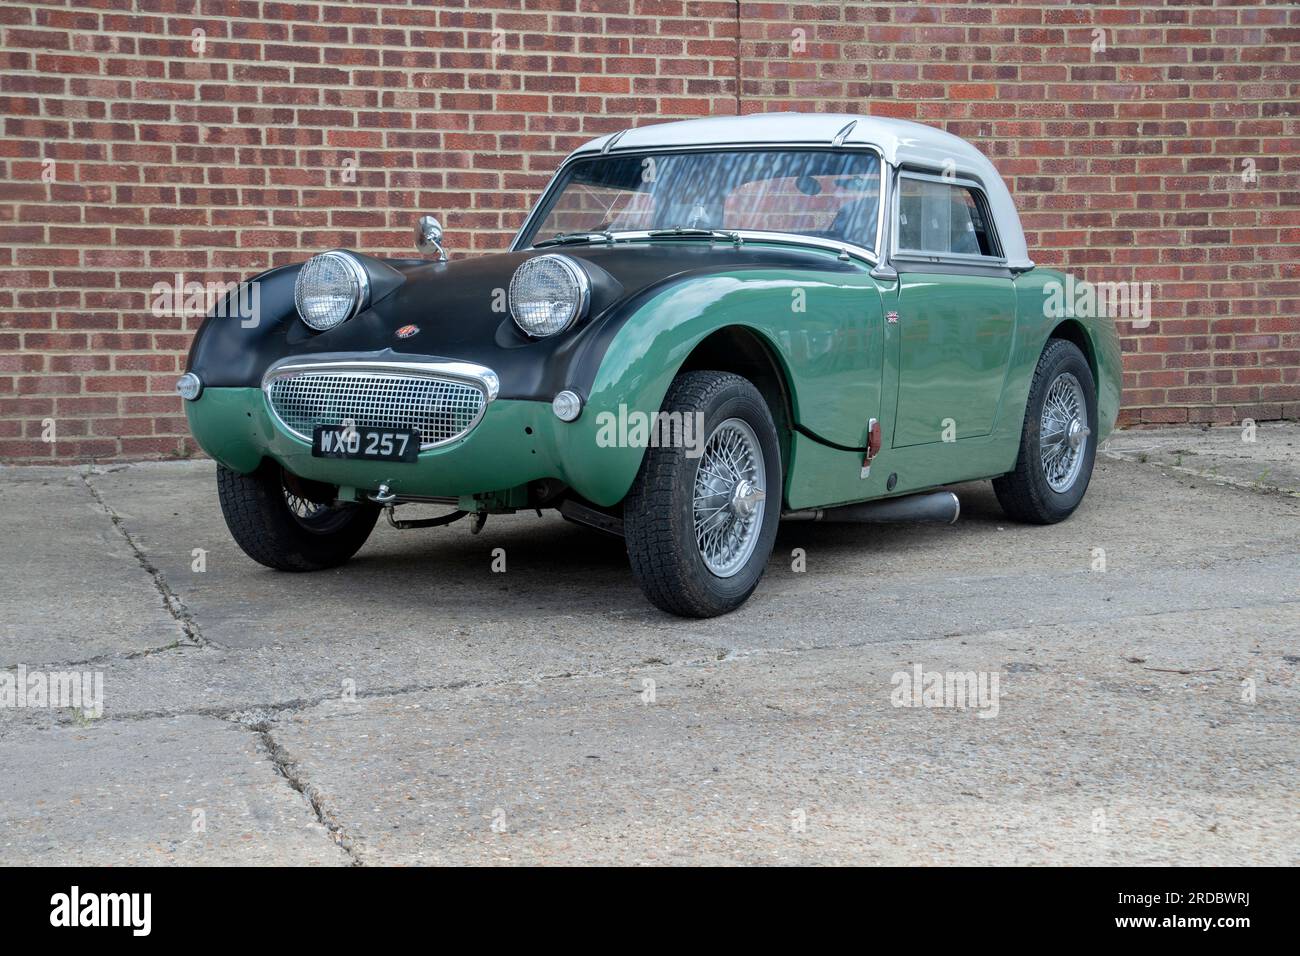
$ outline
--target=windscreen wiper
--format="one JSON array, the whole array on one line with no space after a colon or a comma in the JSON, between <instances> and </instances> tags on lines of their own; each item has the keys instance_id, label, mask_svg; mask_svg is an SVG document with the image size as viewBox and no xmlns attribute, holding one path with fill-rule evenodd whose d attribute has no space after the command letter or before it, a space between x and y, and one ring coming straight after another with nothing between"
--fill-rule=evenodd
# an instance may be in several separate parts
<instances>
[{"instance_id":1,"label":"windscreen wiper","mask_svg":"<svg viewBox=\"0 0 1300 956\"><path fill-rule=\"evenodd\" d=\"M551 238L532 243L534 248L538 248L551 245L588 243L599 241L614 242L614 234L604 230L591 230L567 233L560 233Z\"/></svg>"},{"instance_id":2,"label":"windscreen wiper","mask_svg":"<svg viewBox=\"0 0 1300 956\"><path fill-rule=\"evenodd\" d=\"M743 241L738 232L726 230L709 228L685 227L678 226L671 229L650 230L645 234L651 238L679 237L705 237L713 239L721 239L731 242L737 246L741 245Z\"/></svg>"}]
</instances>

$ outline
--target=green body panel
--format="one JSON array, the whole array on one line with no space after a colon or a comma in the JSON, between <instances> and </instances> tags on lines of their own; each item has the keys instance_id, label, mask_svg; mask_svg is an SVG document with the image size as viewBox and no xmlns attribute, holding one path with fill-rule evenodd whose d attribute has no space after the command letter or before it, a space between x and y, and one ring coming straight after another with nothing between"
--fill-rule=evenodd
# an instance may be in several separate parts
<instances>
[{"instance_id":1,"label":"green body panel","mask_svg":"<svg viewBox=\"0 0 1300 956\"><path fill-rule=\"evenodd\" d=\"M897 297L899 381L893 423L892 445L902 447L943 441L962 440L992 433L1002 397L1016 326L1016 292L1010 277L909 271L899 277Z\"/></svg>"},{"instance_id":2,"label":"green body panel","mask_svg":"<svg viewBox=\"0 0 1300 956\"><path fill-rule=\"evenodd\" d=\"M760 271L720 274L673 286L645 304L612 341L592 387L585 413L569 434L576 444L595 442L594 429L602 413L617 413L620 405L649 413L658 410L677 371L700 342L721 328L742 327L756 335L774 355L787 384L794 421L831 442L856 447L865 443L869 418L879 416L884 349L883 310L876 284L865 268L846 273L769 273ZM619 472L622 496L640 464L641 448L612 449L607 465ZM795 311L795 303L801 303L805 311Z\"/></svg>"},{"instance_id":3,"label":"green body panel","mask_svg":"<svg viewBox=\"0 0 1300 956\"><path fill-rule=\"evenodd\" d=\"M1029 384L1039 355L1052 333L1071 328L1081 331L1086 338L1088 356L1096 379L1099 422L1095 423L1094 432L1099 443L1112 432L1120 408L1122 385L1122 357L1118 334L1112 318L1045 315L1044 304L1054 298L1043 290L1048 283L1062 285L1067 281L1064 273L1044 268L1036 268L1019 276L1016 281L1018 330L1016 347L1013 351L1007 386L1007 402L1018 399L1018 419L1023 418Z\"/></svg>"},{"instance_id":4,"label":"green body panel","mask_svg":"<svg viewBox=\"0 0 1300 956\"><path fill-rule=\"evenodd\" d=\"M1032 376L1043 350L1053 333L1082 340L1097 382L1098 419L1093 428L1099 442L1111 433L1120 408L1122 376L1120 346L1113 320L1106 318L1067 318L1045 315L1045 283L1066 281L1060 272L1036 268L1011 280L951 274L904 274L896 281L879 282L885 309L900 311L899 323L884 326L885 359L881 395L909 399L912 419L904 425L902 412L891 444L890 413L882 417L886 439L865 480L860 477L862 455L834 450L798 434L794 438L786 490L788 508L796 509L821 507L885 496L895 496L962 481L996 477L1015 467ZM924 321L942 323L963 346L950 352L937 348L905 365L906 336L919 304ZM928 285L942 287L944 296L935 302L908 300L907 291L919 292ZM929 394L919 388L909 394L902 386L913 373L929 375ZM963 322L963 299L971 303L979 335L972 338ZM942 441L942 418L952 418L956 426L952 441ZM929 349L930 330L916 333L919 343ZM926 365L936 361L947 374L937 374ZM892 491L885 488L891 475L896 479Z\"/></svg>"},{"instance_id":5,"label":"green body panel","mask_svg":"<svg viewBox=\"0 0 1300 956\"><path fill-rule=\"evenodd\" d=\"M795 420L830 441L857 446L863 443L868 419L880 407L883 352L883 311L876 285L865 270L845 275L751 272L716 275L675 286L646 303L616 336L604 358L589 397L589 409L614 409L621 403L648 411L658 410L676 372L699 342L722 327L742 327L751 330L776 354L788 381ZM805 311L795 311L795 303L801 301Z\"/></svg>"},{"instance_id":6,"label":"green body panel","mask_svg":"<svg viewBox=\"0 0 1300 956\"><path fill-rule=\"evenodd\" d=\"M396 492L419 496L452 497L504 490L544 477L564 477L566 467L555 457L554 427L560 425L547 403L501 400L491 403L480 424L460 441L421 453L415 464L341 460L312 457L310 445L279 428L268 408L263 392L254 388L211 388L186 406L191 431L205 452L226 466L244 473L254 470L267 454L297 476L370 491L385 482Z\"/></svg>"},{"instance_id":7,"label":"green body panel","mask_svg":"<svg viewBox=\"0 0 1300 956\"><path fill-rule=\"evenodd\" d=\"M792 421L825 441L857 448L865 444L869 418L880 418L887 439L864 480L861 452L838 450L797 431L782 436L788 452L785 506L792 509L822 507L1003 474L1014 467L1030 379L1043 346L1060 322L1043 316L1043 283L1061 275L1037 269L1005 282L1005 292L968 276L902 276L898 281L878 280L864 267L835 272L746 269L690 278L651 295L620 328L608 345L578 421L559 422L546 402L499 399L490 403L480 423L462 440L420 454L415 465L312 458L309 445L278 427L259 388L209 388L185 406L193 435L209 456L238 471L249 472L267 455L302 477L365 491L384 483L401 496L459 497L507 491L541 478L558 478L594 504L612 506L623 499L641 463L645 448L610 444L621 416L658 411L673 379L701 341L722 328L747 328L771 353L787 387ZM1119 346L1111 320L1073 320L1086 336L1099 383L1099 440L1109 433L1119 406ZM939 441L938 424L948 416L957 422L957 441ZM897 308L900 323L886 323L884 313ZM976 310L976 324L964 325L967 308Z\"/></svg>"}]
</instances>

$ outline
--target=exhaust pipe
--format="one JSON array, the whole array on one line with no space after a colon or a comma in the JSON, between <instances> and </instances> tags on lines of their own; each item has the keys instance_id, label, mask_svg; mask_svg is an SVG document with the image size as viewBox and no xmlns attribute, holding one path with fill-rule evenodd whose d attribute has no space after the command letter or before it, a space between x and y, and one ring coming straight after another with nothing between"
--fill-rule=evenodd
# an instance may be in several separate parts
<instances>
[{"instance_id":1,"label":"exhaust pipe","mask_svg":"<svg viewBox=\"0 0 1300 956\"><path fill-rule=\"evenodd\" d=\"M792 520L867 523L896 523L927 522L954 524L960 515L960 502L955 494L946 491L909 495L832 508L793 512L782 515L783 519Z\"/></svg>"}]
</instances>

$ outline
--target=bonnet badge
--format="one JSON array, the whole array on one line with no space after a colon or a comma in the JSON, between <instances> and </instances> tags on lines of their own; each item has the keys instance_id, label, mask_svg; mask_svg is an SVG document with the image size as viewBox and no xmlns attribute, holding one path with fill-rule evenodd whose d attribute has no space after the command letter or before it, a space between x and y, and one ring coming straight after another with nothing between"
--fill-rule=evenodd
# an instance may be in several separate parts
<instances>
[{"instance_id":1,"label":"bonnet badge","mask_svg":"<svg viewBox=\"0 0 1300 956\"><path fill-rule=\"evenodd\" d=\"M401 339L406 339L412 337L420 331L418 326L411 324L407 324L397 329L395 333L396 338Z\"/></svg>"}]
</instances>

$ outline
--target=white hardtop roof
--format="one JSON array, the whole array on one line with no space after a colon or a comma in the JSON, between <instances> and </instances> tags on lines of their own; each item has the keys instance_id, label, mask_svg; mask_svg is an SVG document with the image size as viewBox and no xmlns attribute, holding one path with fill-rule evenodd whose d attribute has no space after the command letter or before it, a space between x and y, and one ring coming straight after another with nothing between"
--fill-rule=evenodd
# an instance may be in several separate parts
<instances>
[{"instance_id":1,"label":"white hardtop roof","mask_svg":"<svg viewBox=\"0 0 1300 956\"><path fill-rule=\"evenodd\" d=\"M781 112L715 117L640 126L595 139L579 148L576 153L599 152L613 140L610 150L619 152L687 146L799 144L829 146L843 133L842 145L873 145L881 150L886 160L894 165L911 160L928 160L937 154L957 160L983 155L965 140L941 130L913 122L891 118L845 114Z\"/></svg>"},{"instance_id":2,"label":"white hardtop roof","mask_svg":"<svg viewBox=\"0 0 1300 956\"><path fill-rule=\"evenodd\" d=\"M973 145L953 134L922 124L894 118L848 114L784 112L715 117L647 125L596 138L574 151L570 158L606 152L613 154L680 147L802 145L847 147L869 145L879 149L886 163L896 166L909 166L973 178L983 186L1001 239L1006 260L1013 267L1029 267L1030 262L1019 217L1003 180L987 157Z\"/></svg>"}]
</instances>

